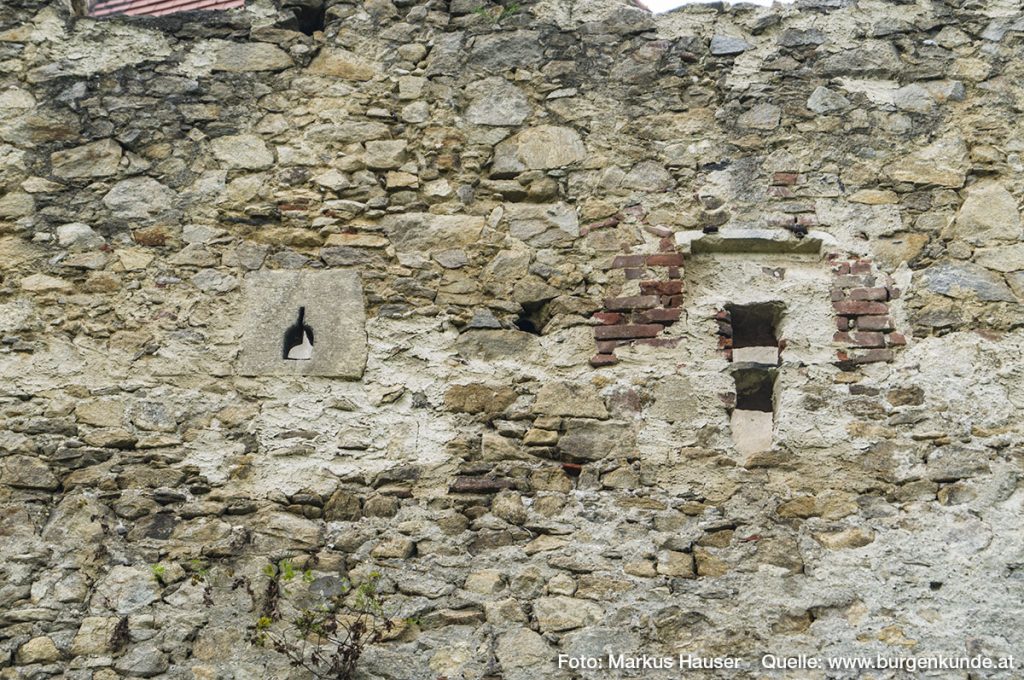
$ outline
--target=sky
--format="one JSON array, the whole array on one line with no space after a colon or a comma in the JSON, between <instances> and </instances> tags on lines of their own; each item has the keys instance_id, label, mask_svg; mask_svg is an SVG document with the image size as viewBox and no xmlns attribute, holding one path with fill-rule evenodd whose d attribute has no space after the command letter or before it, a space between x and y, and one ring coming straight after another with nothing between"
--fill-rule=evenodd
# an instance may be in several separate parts
<instances>
[{"instance_id":1,"label":"sky","mask_svg":"<svg viewBox=\"0 0 1024 680\"><path fill-rule=\"evenodd\" d=\"M680 6L688 4L698 4L702 2L709 2L713 0L641 0L652 12L657 13L665 12ZM773 0L741 0L746 3L766 6L770 6Z\"/></svg>"}]
</instances>

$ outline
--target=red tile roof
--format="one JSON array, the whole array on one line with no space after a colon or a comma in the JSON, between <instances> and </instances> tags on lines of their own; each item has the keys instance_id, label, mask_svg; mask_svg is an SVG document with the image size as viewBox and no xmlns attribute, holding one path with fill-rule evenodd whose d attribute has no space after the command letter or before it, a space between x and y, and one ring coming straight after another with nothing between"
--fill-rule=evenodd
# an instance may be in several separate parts
<instances>
[{"instance_id":1,"label":"red tile roof","mask_svg":"<svg viewBox=\"0 0 1024 680\"><path fill-rule=\"evenodd\" d=\"M89 16L98 17L117 14L136 15L149 15L156 16L195 10L219 10L244 7L246 0L94 0L90 4Z\"/></svg>"}]
</instances>

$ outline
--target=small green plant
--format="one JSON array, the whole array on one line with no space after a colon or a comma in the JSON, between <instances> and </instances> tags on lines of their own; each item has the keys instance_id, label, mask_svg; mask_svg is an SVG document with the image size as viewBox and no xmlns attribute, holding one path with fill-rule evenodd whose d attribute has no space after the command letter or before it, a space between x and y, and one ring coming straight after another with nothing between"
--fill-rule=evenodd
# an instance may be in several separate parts
<instances>
[{"instance_id":1,"label":"small green plant","mask_svg":"<svg viewBox=\"0 0 1024 680\"><path fill-rule=\"evenodd\" d=\"M359 660L366 647L383 641L395 630L397 622L385 615L385 601L379 589L380 573L373 573L364 581L356 584L345 578L318 580L319 589L308 587L315 582L311 570L299 572L289 560L265 565L262 571L268 582L260 615L255 622L252 640L255 644L269 648L285 656L293 666L303 668L317 678L336 680L352 680ZM308 588L296 598L304 604L290 620L283 621L279 602L281 595L289 595L288 584L298 578Z\"/></svg>"},{"instance_id":2,"label":"small green plant","mask_svg":"<svg viewBox=\"0 0 1024 680\"><path fill-rule=\"evenodd\" d=\"M164 585L163 578L165 574L166 570L165 566L160 564L152 564L150 568L154 578L159 584Z\"/></svg>"},{"instance_id":3,"label":"small green plant","mask_svg":"<svg viewBox=\"0 0 1024 680\"><path fill-rule=\"evenodd\" d=\"M505 19L517 14L522 7L517 3L512 3L506 6L490 7L482 5L474 9L473 13L489 21L494 24L498 24Z\"/></svg>"}]
</instances>

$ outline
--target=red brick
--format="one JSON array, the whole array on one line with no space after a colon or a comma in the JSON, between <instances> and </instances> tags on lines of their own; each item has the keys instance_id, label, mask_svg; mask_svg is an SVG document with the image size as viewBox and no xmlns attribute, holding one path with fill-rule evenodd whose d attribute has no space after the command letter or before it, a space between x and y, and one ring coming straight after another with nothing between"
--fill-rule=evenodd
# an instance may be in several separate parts
<instances>
[{"instance_id":1,"label":"red brick","mask_svg":"<svg viewBox=\"0 0 1024 680\"><path fill-rule=\"evenodd\" d=\"M594 335L596 339L631 339L649 337L654 337L665 328L661 325L653 324L639 324L637 325L600 326L594 328Z\"/></svg>"},{"instance_id":2,"label":"red brick","mask_svg":"<svg viewBox=\"0 0 1024 680\"><path fill-rule=\"evenodd\" d=\"M849 297L854 300L887 301L889 297L889 291L884 287L872 287L870 288L854 288L848 291Z\"/></svg>"},{"instance_id":3,"label":"red brick","mask_svg":"<svg viewBox=\"0 0 1024 680\"><path fill-rule=\"evenodd\" d=\"M833 307L837 314L848 316L869 315L888 314L888 305L884 303L871 301L864 301L842 300L833 302Z\"/></svg>"},{"instance_id":4,"label":"red brick","mask_svg":"<svg viewBox=\"0 0 1024 680\"><path fill-rule=\"evenodd\" d=\"M679 307L683 305L684 301L684 295L673 295L671 296L661 296L661 302L662 306L667 307Z\"/></svg>"},{"instance_id":5,"label":"red brick","mask_svg":"<svg viewBox=\"0 0 1024 680\"><path fill-rule=\"evenodd\" d=\"M648 255L645 263L649 266L668 266L675 267L683 265L683 255L676 253L671 254L663 253L665 254Z\"/></svg>"},{"instance_id":6,"label":"red brick","mask_svg":"<svg viewBox=\"0 0 1024 680\"><path fill-rule=\"evenodd\" d=\"M837 275L845 275L850 273L850 263L846 262L842 262L837 264L833 267L833 272Z\"/></svg>"},{"instance_id":7,"label":"red brick","mask_svg":"<svg viewBox=\"0 0 1024 680\"><path fill-rule=\"evenodd\" d=\"M658 225L646 225L642 228L649 233L660 238L669 237L673 235L673 231L669 228Z\"/></svg>"},{"instance_id":8,"label":"red brick","mask_svg":"<svg viewBox=\"0 0 1024 680\"><path fill-rule=\"evenodd\" d=\"M907 341L905 336L901 333L894 332L887 335L887 341L890 346L905 346Z\"/></svg>"},{"instance_id":9,"label":"red brick","mask_svg":"<svg viewBox=\"0 0 1024 680\"><path fill-rule=\"evenodd\" d=\"M873 348L880 348L885 347L885 336L879 332L855 332L851 334L852 336L852 343L858 347Z\"/></svg>"},{"instance_id":10,"label":"red brick","mask_svg":"<svg viewBox=\"0 0 1024 680\"><path fill-rule=\"evenodd\" d=\"M850 321L848 317L843 317L841 316L836 318L836 325L838 330L842 331L846 331L850 329Z\"/></svg>"},{"instance_id":11,"label":"red brick","mask_svg":"<svg viewBox=\"0 0 1024 680\"><path fill-rule=\"evenodd\" d=\"M772 179L772 184L776 186L785 186L797 184L800 180L800 176L798 173L790 172L774 172Z\"/></svg>"},{"instance_id":12,"label":"red brick","mask_svg":"<svg viewBox=\"0 0 1024 680\"><path fill-rule=\"evenodd\" d=\"M830 291L830 297L833 302L840 300L845 299L846 296L843 288L832 288Z\"/></svg>"},{"instance_id":13,"label":"red brick","mask_svg":"<svg viewBox=\"0 0 1024 680\"><path fill-rule=\"evenodd\" d=\"M614 354L596 354L591 358L589 362L592 366L597 367L607 366L616 364L620 361Z\"/></svg>"},{"instance_id":14,"label":"red brick","mask_svg":"<svg viewBox=\"0 0 1024 680\"><path fill-rule=\"evenodd\" d=\"M647 256L642 254L637 255L619 255L614 258L611 265L612 268L641 267L644 266Z\"/></svg>"},{"instance_id":15,"label":"red brick","mask_svg":"<svg viewBox=\"0 0 1024 680\"><path fill-rule=\"evenodd\" d=\"M681 293L683 288L683 282L679 280L673 281L641 281L640 287L643 294L648 295L673 295Z\"/></svg>"},{"instance_id":16,"label":"red brick","mask_svg":"<svg viewBox=\"0 0 1024 680\"><path fill-rule=\"evenodd\" d=\"M641 295L639 296L631 296L606 299L604 303L606 309L612 311L627 311L637 309L649 309L658 306L659 302L658 296L654 295Z\"/></svg>"},{"instance_id":17,"label":"red brick","mask_svg":"<svg viewBox=\"0 0 1024 680\"><path fill-rule=\"evenodd\" d=\"M848 344L852 342L852 339L850 333L843 331L836 331L833 336L833 342Z\"/></svg>"},{"instance_id":18,"label":"red brick","mask_svg":"<svg viewBox=\"0 0 1024 680\"><path fill-rule=\"evenodd\" d=\"M863 364L870 363L887 362L893 360L893 354L891 349L870 349L853 355L852 359L855 364Z\"/></svg>"},{"instance_id":19,"label":"red brick","mask_svg":"<svg viewBox=\"0 0 1024 680\"><path fill-rule=\"evenodd\" d=\"M858 316L856 320L856 326L857 330L866 331L885 331L894 329L893 323L891 318L887 316L878 316L871 315L867 316Z\"/></svg>"},{"instance_id":20,"label":"red brick","mask_svg":"<svg viewBox=\"0 0 1024 680\"><path fill-rule=\"evenodd\" d=\"M597 312L592 317L600 321L602 325L612 325L621 323L623 319L623 315L621 313L613 312Z\"/></svg>"},{"instance_id":21,"label":"red brick","mask_svg":"<svg viewBox=\"0 0 1024 680\"><path fill-rule=\"evenodd\" d=\"M644 275L646 269L632 268L625 268L625 278L628 280L634 280L641 279Z\"/></svg>"},{"instance_id":22,"label":"red brick","mask_svg":"<svg viewBox=\"0 0 1024 680\"><path fill-rule=\"evenodd\" d=\"M851 263L851 273L855 274L870 273L871 271L871 264L870 260L862 260L864 259Z\"/></svg>"},{"instance_id":23,"label":"red brick","mask_svg":"<svg viewBox=\"0 0 1024 680\"><path fill-rule=\"evenodd\" d=\"M593 231L598 229L614 227L619 224L619 220L615 216L609 217L602 220L587 224L585 228L589 231Z\"/></svg>"},{"instance_id":24,"label":"red brick","mask_svg":"<svg viewBox=\"0 0 1024 680\"><path fill-rule=\"evenodd\" d=\"M718 321L722 321L731 322L731 313L727 310L721 310L716 313L714 318Z\"/></svg>"},{"instance_id":25,"label":"red brick","mask_svg":"<svg viewBox=\"0 0 1024 680\"><path fill-rule=\"evenodd\" d=\"M648 310L637 315L637 320L641 323L671 323L679 320L681 311L677 308L675 309L654 309Z\"/></svg>"},{"instance_id":26,"label":"red brick","mask_svg":"<svg viewBox=\"0 0 1024 680\"><path fill-rule=\"evenodd\" d=\"M681 278L681 273L679 267L668 267L667 272L667 277L670 279L677 279Z\"/></svg>"},{"instance_id":27,"label":"red brick","mask_svg":"<svg viewBox=\"0 0 1024 680\"><path fill-rule=\"evenodd\" d=\"M674 238L666 237L659 240L659 252L666 253L671 253L675 251L675 247Z\"/></svg>"}]
</instances>

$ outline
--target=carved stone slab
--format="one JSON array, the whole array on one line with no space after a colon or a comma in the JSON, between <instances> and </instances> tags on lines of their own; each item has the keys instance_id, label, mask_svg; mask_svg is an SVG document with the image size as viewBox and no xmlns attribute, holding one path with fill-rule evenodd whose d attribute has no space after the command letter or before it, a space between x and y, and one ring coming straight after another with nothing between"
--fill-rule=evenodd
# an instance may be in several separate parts
<instances>
[{"instance_id":1,"label":"carved stone slab","mask_svg":"<svg viewBox=\"0 0 1024 680\"><path fill-rule=\"evenodd\" d=\"M241 375L300 375L360 378L364 372L367 356L364 297L360 278L355 272L340 270L321 271L253 272L245 276L242 293L241 348L235 371ZM300 308L304 308L304 322L312 331L313 346L309 360L285 360L285 335L287 330L296 324Z\"/></svg>"}]
</instances>

